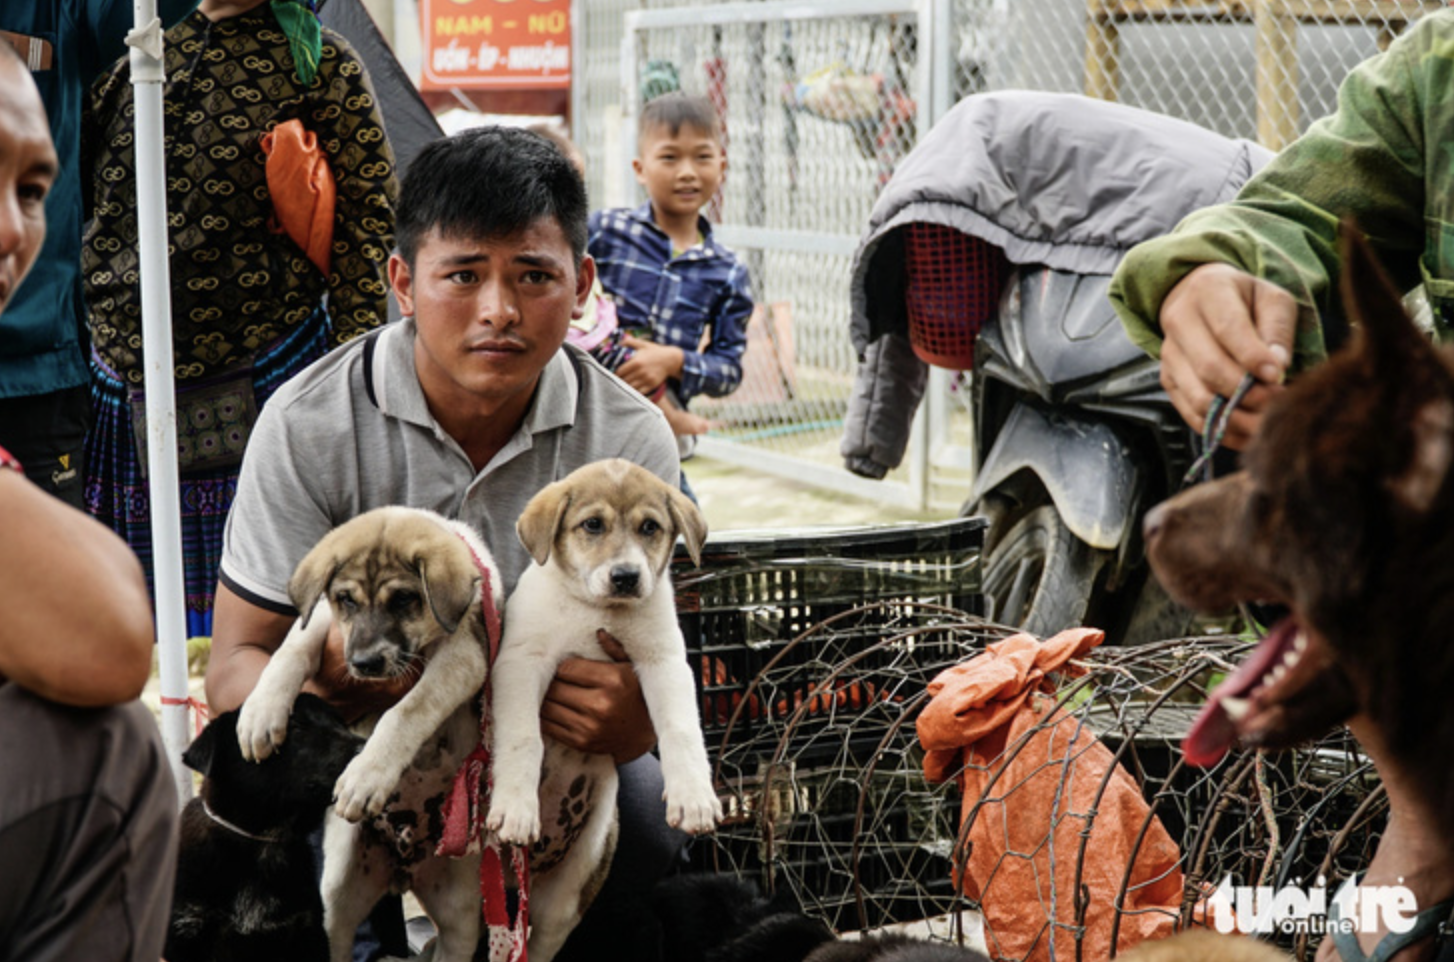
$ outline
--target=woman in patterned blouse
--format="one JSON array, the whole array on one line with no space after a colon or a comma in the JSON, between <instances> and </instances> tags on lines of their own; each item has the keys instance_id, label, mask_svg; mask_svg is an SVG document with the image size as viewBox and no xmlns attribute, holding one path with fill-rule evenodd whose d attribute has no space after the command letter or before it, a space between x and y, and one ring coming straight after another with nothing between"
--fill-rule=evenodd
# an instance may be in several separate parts
<instances>
[{"instance_id":1,"label":"woman in patterned blouse","mask_svg":"<svg viewBox=\"0 0 1454 962\"><path fill-rule=\"evenodd\" d=\"M182 471L181 498L189 635L208 635L223 525L236 488L237 464L251 414L281 383L331 348L384 323L396 184L392 157L370 81L360 59L340 36L324 28L300 0L203 0L197 11L166 32L165 126L174 362ZM132 412L144 412L134 148L135 113L128 60L123 58L92 88L86 125L87 157L94 179L94 219L86 233L82 263L92 342L91 370L95 420L87 440L86 497L90 511L125 537L150 571L151 550L143 432ZM337 184L330 260L326 274L279 228L265 174L264 135L293 118L316 136Z\"/></svg>"}]
</instances>

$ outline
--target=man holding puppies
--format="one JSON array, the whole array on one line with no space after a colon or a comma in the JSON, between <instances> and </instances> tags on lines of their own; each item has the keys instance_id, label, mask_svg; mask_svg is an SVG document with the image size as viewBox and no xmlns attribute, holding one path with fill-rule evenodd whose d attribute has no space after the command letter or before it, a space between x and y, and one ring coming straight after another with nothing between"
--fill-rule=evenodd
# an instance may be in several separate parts
<instances>
[{"instance_id":1,"label":"man holding puppies","mask_svg":"<svg viewBox=\"0 0 1454 962\"><path fill-rule=\"evenodd\" d=\"M432 143L414 161L403 186L397 213L398 251L389 262L390 279L406 319L333 352L281 388L260 417L249 445L226 532L206 695L214 712L239 707L296 617L285 590L296 562L331 528L368 509L393 503L429 509L476 526L492 551L509 591L529 560L513 529L526 502L545 485L594 460L624 456L677 486L680 472L674 437L657 408L581 354L563 345L567 329L588 299L596 270L585 252L587 201L580 175L549 141L525 131L485 127ZM679 858L682 836L667 830L649 717L630 665L573 660L562 665L541 712L545 733L582 751L611 754L621 767L621 842L605 889L581 928L610 907L612 890L642 893ZM381 710L402 695L402 689L348 681L335 638L314 687L349 714ZM580 938L561 955L585 957Z\"/></svg>"}]
</instances>

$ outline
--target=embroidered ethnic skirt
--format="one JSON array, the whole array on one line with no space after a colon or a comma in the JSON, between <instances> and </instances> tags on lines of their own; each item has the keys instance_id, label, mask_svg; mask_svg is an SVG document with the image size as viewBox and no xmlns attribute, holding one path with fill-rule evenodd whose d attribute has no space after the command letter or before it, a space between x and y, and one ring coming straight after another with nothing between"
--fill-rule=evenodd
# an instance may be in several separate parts
<instances>
[{"instance_id":1,"label":"embroidered ethnic skirt","mask_svg":"<svg viewBox=\"0 0 1454 962\"><path fill-rule=\"evenodd\" d=\"M141 559L150 586L154 589L150 519L150 492L138 453L126 384L93 353L90 366L93 422L86 441L86 507L92 515L122 536ZM217 582L226 517L236 492L237 467L187 474L180 479L180 505L187 627L188 637L211 636L213 598ZM254 394L259 410L278 387L328 351L329 318L322 306L303 323L258 355L253 366Z\"/></svg>"}]
</instances>

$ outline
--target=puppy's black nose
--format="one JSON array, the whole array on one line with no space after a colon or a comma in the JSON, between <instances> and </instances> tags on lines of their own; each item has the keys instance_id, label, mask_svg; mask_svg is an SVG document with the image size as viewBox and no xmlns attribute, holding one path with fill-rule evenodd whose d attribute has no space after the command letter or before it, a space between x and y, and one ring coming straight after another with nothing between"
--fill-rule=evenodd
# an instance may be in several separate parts
<instances>
[{"instance_id":1,"label":"puppy's black nose","mask_svg":"<svg viewBox=\"0 0 1454 962\"><path fill-rule=\"evenodd\" d=\"M615 591L621 594L627 594L635 591L640 581L640 574L637 568L626 566L619 566L612 569L610 575L611 582Z\"/></svg>"},{"instance_id":2,"label":"puppy's black nose","mask_svg":"<svg viewBox=\"0 0 1454 962\"><path fill-rule=\"evenodd\" d=\"M388 662L382 654L353 658L349 663L352 671L357 677L378 677L384 674Z\"/></svg>"}]
</instances>

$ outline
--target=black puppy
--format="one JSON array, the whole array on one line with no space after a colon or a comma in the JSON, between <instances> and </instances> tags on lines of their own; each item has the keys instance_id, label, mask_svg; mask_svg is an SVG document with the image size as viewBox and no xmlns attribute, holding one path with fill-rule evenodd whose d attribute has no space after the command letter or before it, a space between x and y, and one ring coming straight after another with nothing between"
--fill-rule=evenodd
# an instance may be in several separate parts
<instances>
[{"instance_id":1,"label":"black puppy","mask_svg":"<svg viewBox=\"0 0 1454 962\"><path fill-rule=\"evenodd\" d=\"M187 804L181 813L179 859L172 911L164 953L168 962L226 962L261 959L269 962L327 962L329 953L315 859L307 837L319 826L331 802L335 781L364 743L321 698L304 693L295 701L284 748L261 763L244 761L237 742L235 710L216 717L183 754L184 763L204 775L200 795Z\"/></svg>"},{"instance_id":2,"label":"black puppy","mask_svg":"<svg viewBox=\"0 0 1454 962\"><path fill-rule=\"evenodd\" d=\"M822 921L802 916L790 897L765 898L753 883L726 872L676 875L660 882L652 893L652 910L660 933L659 958L664 962L801 962L815 947L833 940L834 934Z\"/></svg>"}]
</instances>

